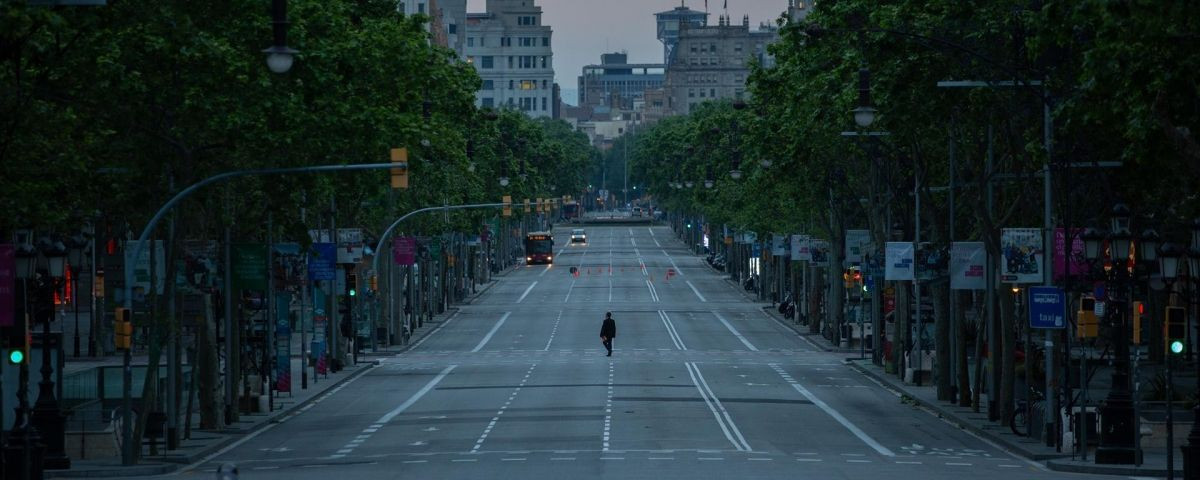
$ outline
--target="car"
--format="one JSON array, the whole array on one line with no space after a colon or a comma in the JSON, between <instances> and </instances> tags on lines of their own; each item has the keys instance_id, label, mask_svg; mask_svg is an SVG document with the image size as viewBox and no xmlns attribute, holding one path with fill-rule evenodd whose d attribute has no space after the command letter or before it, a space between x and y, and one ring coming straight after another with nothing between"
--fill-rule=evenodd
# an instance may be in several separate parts
<instances>
[{"instance_id":1,"label":"car","mask_svg":"<svg viewBox=\"0 0 1200 480\"><path fill-rule=\"evenodd\" d=\"M574 244L578 243L585 244L587 243L587 238L584 229L573 229L571 233L570 239L570 243Z\"/></svg>"}]
</instances>

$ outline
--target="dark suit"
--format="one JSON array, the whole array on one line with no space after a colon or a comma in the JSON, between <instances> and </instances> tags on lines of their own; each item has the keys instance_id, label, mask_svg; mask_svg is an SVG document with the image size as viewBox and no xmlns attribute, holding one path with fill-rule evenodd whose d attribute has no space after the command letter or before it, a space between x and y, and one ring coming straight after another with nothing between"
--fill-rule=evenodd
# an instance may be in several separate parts
<instances>
[{"instance_id":1,"label":"dark suit","mask_svg":"<svg viewBox=\"0 0 1200 480\"><path fill-rule=\"evenodd\" d=\"M605 318L603 322L600 334L602 341L610 356L612 352L612 342L616 334L615 320L611 318Z\"/></svg>"}]
</instances>

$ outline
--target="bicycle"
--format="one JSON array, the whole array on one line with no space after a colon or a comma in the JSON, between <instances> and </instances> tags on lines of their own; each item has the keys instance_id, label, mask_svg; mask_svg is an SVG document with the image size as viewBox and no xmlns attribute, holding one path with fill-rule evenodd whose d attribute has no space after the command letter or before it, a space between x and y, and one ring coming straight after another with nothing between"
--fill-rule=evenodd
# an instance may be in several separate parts
<instances>
[{"instance_id":1,"label":"bicycle","mask_svg":"<svg viewBox=\"0 0 1200 480\"><path fill-rule=\"evenodd\" d=\"M1009 425L1011 430L1015 435L1029 437L1031 429L1030 427L1034 419L1042 418L1045 410L1044 399L1042 394L1035 391L1033 405L1029 404L1028 400L1019 400L1016 404L1009 418Z\"/></svg>"}]
</instances>

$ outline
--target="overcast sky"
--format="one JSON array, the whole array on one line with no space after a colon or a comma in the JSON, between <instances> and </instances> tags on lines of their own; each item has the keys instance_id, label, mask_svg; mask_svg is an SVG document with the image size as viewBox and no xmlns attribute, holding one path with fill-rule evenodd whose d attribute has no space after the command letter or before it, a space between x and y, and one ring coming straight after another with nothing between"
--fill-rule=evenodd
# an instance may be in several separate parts
<instances>
[{"instance_id":1,"label":"overcast sky","mask_svg":"<svg viewBox=\"0 0 1200 480\"><path fill-rule=\"evenodd\" d=\"M574 91L583 65L599 63L600 55L605 52L628 51L630 63L653 63L662 61L662 45L656 38L656 26L653 14L680 6L680 0L535 0L544 10L544 23L552 27L554 32L553 43L556 80L564 90ZM744 15L750 15L751 25L755 27L763 21L773 22L786 8L788 0L728 0L728 13L739 23ZM715 24L722 9L724 0L709 0L710 24ZM468 9L472 12L482 12L485 8L485 0L469 0ZM686 0L687 7L697 10L705 9L704 0ZM574 103L575 98L564 93L564 100Z\"/></svg>"}]
</instances>

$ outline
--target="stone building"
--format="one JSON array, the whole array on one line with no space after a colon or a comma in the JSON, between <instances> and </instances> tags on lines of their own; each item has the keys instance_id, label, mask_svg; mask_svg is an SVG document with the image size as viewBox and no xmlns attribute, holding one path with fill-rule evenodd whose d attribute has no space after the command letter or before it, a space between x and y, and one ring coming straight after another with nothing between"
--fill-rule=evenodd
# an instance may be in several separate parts
<instances>
[{"instance_id":1,"label":"stone building","mask_svg":"<svg viewBox=\"0 0 1200 480\"><path fill-rule=\"evenodd\" d=\"M721 16L717 25L696 26L682 23L667 69L664 92L668 114L687 115L694 106L705 101L726 99L747 100L746 84L753 62L769 67L774 63L767 51L767 45L779 39L778 27L768 24L762 24L756 29L751 29L749 17L745 16L740 24L733 24L726 16Z\"/></svg>"},{"instance_id":2,"label":"stone building","mask_svg":"<svg viewBox=\"0 0 1200 480\"><path fill-rule=\"evenodd\" d=\"M487 0L485 13L467 13L464 53L466 60L475 67L483 82L481 90L476 94L476 104L481 107L510 108L519 110L532 117L550 117L554 115L556 104L552 47L552 28L542 23L542 8L532 0Z\"/></svg>"}]
</instances>

